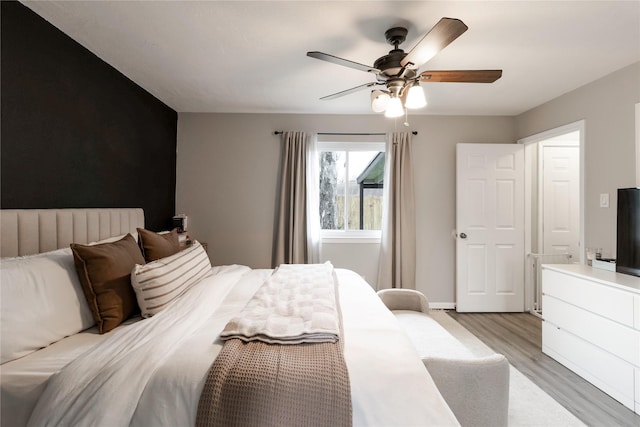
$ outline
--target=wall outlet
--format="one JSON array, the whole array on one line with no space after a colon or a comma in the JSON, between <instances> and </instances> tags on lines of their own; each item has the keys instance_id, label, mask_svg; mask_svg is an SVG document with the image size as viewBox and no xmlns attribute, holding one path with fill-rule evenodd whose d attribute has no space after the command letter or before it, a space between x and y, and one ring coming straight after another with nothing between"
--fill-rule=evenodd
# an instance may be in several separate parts
<instances>
[{"instance_id":1,"label":"wall outlet","mask_svg":"<svg viewBox=\"0 0 640 427\"><path fill-rule=\"evenodd\" d=\"M603 193L601 194L600 195L600 207L603 208L608 208L609 206L609 193Z\"/></svg>"}]
</instances>

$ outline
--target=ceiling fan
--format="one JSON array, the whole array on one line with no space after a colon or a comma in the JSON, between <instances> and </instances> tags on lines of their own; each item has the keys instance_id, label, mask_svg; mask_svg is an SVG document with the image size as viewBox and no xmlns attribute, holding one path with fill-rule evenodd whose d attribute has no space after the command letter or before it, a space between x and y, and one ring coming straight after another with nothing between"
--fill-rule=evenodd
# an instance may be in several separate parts
<instances>
[{"instance_id":1,"label":"ceiling fan","mask_svg":"<svg viewBox=\"0 0 640 427\"><path fill-rule=\"evenodd\" d=\"M371 73L376 76L376 81L371 82L320 98L324 100L330 100L375 86L385 86L387 89L376 89L371 91L372 108L374 112L385 112L386 117L397 117L405 114L405 108L421 108L428 104L419 82L453 82L476 83L491 83L502 77L502 70L465 70L425 71L418 73L419 68L466 31L468 28L461 20L452 18L442 18L418 43L412 50L406 53L397 46L405 41L408 32L406 28L400 27L391 28L385 32L386 41L395 47L388 54L376 59L373 67L317 51L307 52L307 56L340 65Z\"/></svg>"}]
</instances>

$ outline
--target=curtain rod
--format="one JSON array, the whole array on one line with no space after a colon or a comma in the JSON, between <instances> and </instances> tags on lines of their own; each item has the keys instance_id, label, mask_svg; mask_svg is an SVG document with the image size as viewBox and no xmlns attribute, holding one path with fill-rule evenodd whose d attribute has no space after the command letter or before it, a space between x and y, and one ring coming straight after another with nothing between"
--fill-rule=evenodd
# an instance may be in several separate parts
<instances>
[{"instance_id":1,"label":"curtain rod","mask_svg":"<svg viewBox=\"0 0 640 427\"><path fill-rule=\"evenodd\" d=\"M387 134L385 133L325 133L320 133L322 132L316 134L321 135L326 135L333 136L344 135L365 136L382 136ZM279 135L283 134L283 131L274 131L273 134L275 135ZM413 135L417 135L418 133L417 131L413 131L411 132Z\"/></svg>"}]
</instances>

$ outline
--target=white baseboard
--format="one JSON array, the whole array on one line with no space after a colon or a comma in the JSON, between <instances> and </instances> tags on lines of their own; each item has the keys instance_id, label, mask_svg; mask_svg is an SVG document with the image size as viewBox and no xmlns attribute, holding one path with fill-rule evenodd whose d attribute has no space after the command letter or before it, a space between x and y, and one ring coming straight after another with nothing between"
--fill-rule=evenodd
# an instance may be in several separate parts
<instances>
[{"instance_id":1,"label":"white baseboard","mask_svg":"<svg viewBox=\"0 0 640 427\"><path fill-rule=\"evenodd\" d=\"M429 304L429 308L433 310L455 310L456 306L456 304L452 302L430 302Z\"/></svg>"}]
</instances>

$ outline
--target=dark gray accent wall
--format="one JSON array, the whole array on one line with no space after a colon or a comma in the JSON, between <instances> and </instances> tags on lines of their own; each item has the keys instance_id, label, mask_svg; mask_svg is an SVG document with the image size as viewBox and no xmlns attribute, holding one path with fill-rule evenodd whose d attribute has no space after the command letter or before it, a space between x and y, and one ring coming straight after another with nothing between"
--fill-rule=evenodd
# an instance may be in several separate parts
<instances>
[{"instance_id":1,"label":"dark gray accent wall","mask_svg":"<svg viewBox=\"0 0 640 427\"><path fill-rule=\"evenodd\" d=\"M0 176L2 208L141 207L145 210L146 228L156 230L169 228L175 208L177 113L166 105L22 4L12 1L1 1L1 55Z\"/></svg>"}]
</instances>

